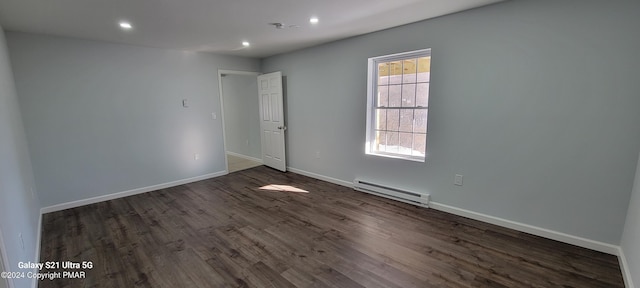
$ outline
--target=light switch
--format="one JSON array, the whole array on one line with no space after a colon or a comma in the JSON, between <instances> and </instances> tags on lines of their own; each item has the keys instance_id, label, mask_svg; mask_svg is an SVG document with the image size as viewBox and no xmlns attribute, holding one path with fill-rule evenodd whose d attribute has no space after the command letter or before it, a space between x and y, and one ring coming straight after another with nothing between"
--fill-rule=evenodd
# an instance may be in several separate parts
<instances>
[{"instance_id":1,"label":"light switch","mask_svg":"<svg viewBox=\"0 0 640 288\"><path fill-rule=\"evenodd\" d=\"M188 108L189 107L188 105L188 101L187 99L183 99L182 101L182 105L184 108Z\"/></svg>"},{"instance_id":2,"label":"light switch","mask_svg":"<svg viewBox=\"0 0 640 288\"><path fill-rule=\"evenodd\" d=\"M463 175L457 174L456 174L454 178L454 185L461 186L463 185Z\"/></svg>"},{"instance_id":3,"label":"light switch","mask_svg":"<svg viewBox=\"0 0 640 288\"><path fill-rule=\"evenodd\" d=\"M211 115L212 119L215 120L217 119L217 116L215 112L212 112Z\"/></svg>"}]
</instances>

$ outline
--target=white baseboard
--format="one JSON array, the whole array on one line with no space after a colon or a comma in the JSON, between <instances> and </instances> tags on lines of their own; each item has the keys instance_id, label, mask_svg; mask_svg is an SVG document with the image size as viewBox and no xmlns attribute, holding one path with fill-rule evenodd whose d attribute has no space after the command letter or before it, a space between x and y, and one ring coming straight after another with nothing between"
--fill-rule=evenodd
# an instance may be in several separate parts
<instances>
[{"instance_id":1,"label":"white baseboard","mask_svg":"<svg viewBox=\"0 0 640 288\"><path fill-rule=\"evenodd\" d=\"M116 199L134 195L171 187L207 179L217 177L228 174L225 170L218 172L185 179L170 182L149 186L135 189L104 195L90 198L74 201L58 204L42 208L40 212L43 214L63 210L77 207L96 203Z\"/></svg>"},{"instance_id":2,"label":"white baseboard","mask_svg":"<svg viewBox=\"0 0 640 288\"><path fill-rule=\"evenodd\" d=\"M292 172L313 178L321 180L335 184L343 186L350 188L353 188L353 183L351 182L346 181L326 176L310 172L304 170L298 169L291 167L287 167L287 170Z\"/></svg>"},{"instance_id":3,"label":"white baseboard","mask_svg":"<svg viewBox=\"0 0 640 288\"><path fill-rule=\"evenodd\" d=\"M496 217L431 201L428 206L433 209L450 213L480 221L504 227L558 241L618 256L626 287L629 288L634 288L628 265L622 249L618 246L547 229ZM36 254L36 261L39 261L40 248L42 224L42 214L58 211L100 202L129 196L148 192L207 179L228 174L226 171L222 171L209 174L165 183L111 194L75 201L50 206L42 208L38 226ZM306 176L346 187L352 188L354 183L290 167L286 167L289 171ZM38 282L34 281L33 288L37 287Z\"/></svg>"},{"instance_id":4,"label":"white baseboard","mask_svg":"<svg viewBox=\"0 0 640 288\"><path fill-rule=\"evenodd\" d=\"M632 280L631 273L629 269L628 263L625 256L624 251L621 246L618 249L618 257L625 285L626 288L633 288L635 287Z\"/></svg>"},{"instance_id":5,"label":"white baseboard","mask_svg":"<svg viewBox=\"0 0 640 288\"><path fill-rule=\"evenodd\" d=\"M36 242L34 262L39 264L40 260L41 246L42 228L43 222L42 224L43 214L44 213L40 212L37 227L38 230L36 236ZM37 278L34 278L32 282L32 288L37 288L39 283ZM36 270L32 271L34 272L41 272Z\"/></svg>"},{"instance_id":6,"label":"white baseboard","mask_svg":"<svg viewBox=\"0 0 640 288\"><path fill-rule=\"evenodd\" d=\"M433 209L446 212L480 221L508 228L546 238L609 254L614 255L619 255L620 251L618 246L602 242L592 240L551 230L530 225L488 215L447 205L436 202L430 201L428 206ZM353 188L353 183L294 168L288 167L289 171L310 177L340 185L351 188Z\"/></svg>"},{"instance_id":7,"label":"white baseboard","mask_svg":"<svg viewBox=\"0 0 640 288\"><path fill-rule=\"evenodd\" d=\"M241 154L233 152L227 151L226 154L229 155L245 159L256 162L261 163L263 163L263 160L258 158L253 157Z\"/></svg>"},{"instance_id":8,"label":"white baseboard","mask_svg":"<svg viewBox=\"0 0 640 288\"><path fill-rule=\"evenodd\" d=\"M618 251L619 246L580 237L530 225L492 216L463 209L435 202L430 202L429 206L434 209L492 224L539 236L550 239L590 249L613 255L618 255L619 249Z\"/></svg>"}]
</instances>

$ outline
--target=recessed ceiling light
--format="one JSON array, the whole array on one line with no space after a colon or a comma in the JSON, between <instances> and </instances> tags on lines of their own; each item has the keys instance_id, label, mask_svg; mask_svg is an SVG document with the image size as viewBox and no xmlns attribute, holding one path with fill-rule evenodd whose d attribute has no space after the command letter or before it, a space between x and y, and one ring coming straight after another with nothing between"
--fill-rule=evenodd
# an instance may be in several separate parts
<instances>
[{"instance_id":1,"label":"recessed ceiling light","mask_svg":"<svg viewBox=\"0 0 640 288\"><path fill-rule=\"evenodd\" d=\"M249 47L250 45L250 43L246 41L243 41L242 44L244 47Z\"/></svg>"},{"instance_id":2,"label":"recessed ceiling light","mask_svg":"<svg viewBox=\"0 0 640 288\"><path fill-rule=\"evenodd\" d=\"M124 21L120 22L119 21L119 25L122 29L127 30L132 29L132 25L128 22Z\"/></svg>"},{"instance_id":3,"label":"recessed ceiling light","mask_svg":"<svg viewBox=\"0 0 640 288\"><path fill-rule=\"evenodd\" d=\"M316 17L311 17L313 18L310 18L309 22L313 24L317 24L319 21L320 20Z\"/></svg>"}]
</instances>

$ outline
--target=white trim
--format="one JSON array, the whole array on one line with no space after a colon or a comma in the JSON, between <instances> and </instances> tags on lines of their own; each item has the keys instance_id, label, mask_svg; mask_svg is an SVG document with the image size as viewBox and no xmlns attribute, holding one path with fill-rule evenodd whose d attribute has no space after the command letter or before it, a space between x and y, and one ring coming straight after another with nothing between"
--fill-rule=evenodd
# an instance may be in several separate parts
<instances>
[{"instance_id":1,"label":"white trim","mask_svg":"<svg viewBox=\"0 0 640 288\"><path fill-rule=\"evenodd\" d=\"M550 239L613 255L621 255L619 246L592 240L551 230L530 225L488 215L443 204L437 202L429 201L429 207L433 209L446 212L484 222L504 227ZM292 172L325 181L351 188L353 188L353 183L346 181L329 177L306 171L288 167L288 169Z\"/></svg>"},{"instance_id":2,"label":"white trim","mask_svg":"<svg viewBox=\"0 0 640 288\"><path fill-rule=\"evenodd\" d=\"M135 189L99 196L80 200L63 203L41 208L41 214L43 214L63 210L101 202L125 197L157 190L199 181L228 174L227 170L213 173L180 180L159 184Z\"/></svg>"},{"instance_id":3,"label":"white trim","mask_svg":"<svg viewBox=\"0 0 640 288\"><path fill-rule=\"evenodd\" d=\"M263 160L258 158L253 157L241 154L233 152L227 151L226 154L229 155L241 158L252 161L257 162L262 164L263 162Z\"/></svg>"},{"instance_id":4,"label":"white trim","mask_svg":"<svg viewBox=\"0 0 640 288\"><path fill-rule=\"evenodd\" d=\"M40 211L37 228L38 230L36 236L36 242L34 262L38 263L39 261L40 263L41 242L42 230L42 221L43 217L42 208ZM39 283L37 278L33 278L32 284L32 288L37 288ZM41 272L36 270L33 271L35 272Z\"/></svg>"},{"instance_id":5,"label":"white trim","mask_svg":"<svg viewBox=\"0 0 640 288\"><path fill-rule=\"evenodd\" d=\"M618 257L626 288L636 288L633 284L627 261L623 249L619 246L592 240L555 231L496 217L431 201L428 206L433 209L504 227L554 240L605 253L618 256ZM221 176L228 174L227 170L218 172L171 182L146 187L75 201L45 207L40 210L41 213L39 218L36 249L36 262L39 261L42 224L42 215L48 213L105 201L148 192L198 181ZM342 180L290 167L286 167L289 171L295 173L350 188L355 188L352 182ZM0 230L0 248L4 249L4 244L2 241L2 235ZM38 282L34 279L33 288L37 287ZM7 259L1 259L8 268ZM13 283L9 281L9 288L13 288Z\"/></svg>"},{"instance_id":6,"label":"white trim","mask_svg":"<svg viewBox=\"0 0 640 288\"><path fill-rule=\"evenodd\" d=\"M488 223L512 229L523 232L566 243L594 250L613 255L618 255L619 247L614 245L564 233L517 222L476 212L447 205L435 202L430 202L429 206L433 209L450 213Z\"/></svg>"},{"instance_id":7,"label":"white trim","mask_svg":"<svg viewBox=\"0 0 640 288\"><path fill-rule=\"evenodd\" d=\"M263 74L259 72L249 71L231 70L220 69L218 70L219 74L225 74L244 75L255 75L257 76Z\"/></svg>"},{"instance_id":8,"label":"white trim","mask_svg":"<svg viewBox=\"0 0 640 288\"><path fill-rule=\"evenodd\" d=\"M631 271L629 270L629 266L625 256L624 251L622 247L618 247L618 257L625 285L626 288L633 288L635 287L632 280Z\"/></svg>"},{"instance_id":9,"label":"white trim","mask_svg":"<svg viewBox=\"0 0 640 288\"><path fill-rule=\"evenodd\" d=\"M374 60L378 61L381 59L386 62L393 61L403 60L407 58L416 57L425 57L425 55L430 56L431 56L431 48L423 48L425 49L421 49L415 50L402 52L391 54L378 56L369 58L369 60Z\"/></svg>"},{"instance_id":10,"label":"white trim","mask_svg":"<svg viewBox=\"0 0 640 288\"><path fill-rule=\"evenodd\" d=\"M223 87L222 82L223 74L244 75L255 75L256 77L262 73L256 72L247 71L229 70L219 69L218 72L219 97L220 103L220 117L222 126L223 138L223 147L224 151L227 151L225 122L223 92ZM225 171L228 175L229 171L229 165L228 160L225 156L224 162L225 160ZM261 159L259 163L263 163ZM257 93L256 96L257 98Z\"/></svg>"},{"instance_id":11,"label":"white trim","mask_svg":"<svg viewBox=\"0 0 640 288\"><path fill-rule=\"evenodd\" d=\"M426 155L420 156L407 155L399 152L387 152L377 151L374 147L376 134L375 130L377 102L378 86L379 75L378 67L379 63L393 61L400 61L408 59L413 59L419 57L431 57L431 48L416 50L368 58L367 81L367 90L366 131L365 154L369 155L420 162L425 162ZM424 133L412 133L412 135L421 134L426 138L428 131ZM429 110L428 104L427 107L419 107L422 109ZM394 107L401 110L401 107ZM389 72L389 77L392 75Z\"/></svg>"},{"instance_id":12,"label":"white trim","mask_svg":"<svg viewBox=\"0 0 640 288\"><path fill-rule=\"evenodd\" d=\"M345 181L338 179L310 172L290 167L287 167L288 171L306 176L339 185L354 189L353 184L354 183L347 181Z\"/></svg>"}]
</instances>

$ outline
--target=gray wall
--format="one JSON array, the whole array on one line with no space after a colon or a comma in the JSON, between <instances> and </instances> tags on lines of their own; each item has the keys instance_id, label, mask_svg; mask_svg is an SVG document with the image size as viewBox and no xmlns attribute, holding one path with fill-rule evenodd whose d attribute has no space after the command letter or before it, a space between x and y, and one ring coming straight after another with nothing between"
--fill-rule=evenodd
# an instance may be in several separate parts
<instances>
[{"instance_id":1,"label":"gray wall","mask_svg":"<svg viewBox=\"0 0 640 288\"><path fill-rule=\"evenodd\" d=\"M253 75L247 75L227 74L222 80L225 126L226 147L228 151L255 158L261 159L261 141L260 137L259 104L257 82L257 76Z\"/></svg>"},{"instance_id":2,"label":"gray wall","mask_svg":"<svg viewBox=\"0 0 640 288\"><path fill-rule=\"evenodd\" d=\"M408 189L430 193L433 201L543 228L617 245L623 228L640 144L640 105L638 73L640 66L640 38L636 37L640 21L640 2L630 0L608 1L533 1L518 0L485 7L264 59L262 72L282 71L287 78L288 156L289 166L346 181L361 177ZM432 62L428 140L426 164L364 155L366 102L367 57L432 47ZM453 186L455 173L464 174L464 187ZM320 152L320 159L314 159L315 151Z\"/></svg>"},{"instance_id":3,"label":"gray wall","mask_svg":"<svg viewBox=\"0 0 640 288\"><path fill-rule=\"evenodd\" d=\"M4 252L9 262L9 267L4 267L7 271L30 272L18 268L18 262L37 261L35 253L37 245L37 238L39 214L39 204L36 196L30 190L35 187L25 133L20 114L20 109L18 101L4 33L0 26L0 234L2 235L6 250ZM29 287L32 281L28 279L14 279L15 287ZM21 232L24 243L24 250L18 236Z\"/></svg>"},{"instance_id":4,"label":"gray wall","mask_svg":"<svg viewBox=\"0 0 640 288\"><path fill-rule=\"evenodd\" d=\"M254 71L259 69L259 61L254 59L217 56L212 54L165 50L21 33L8 33L8 43L37 184L43 206L78 200L224 171L224 153L221 121L212 119L211 112L220 113L220 102L217 75L217 69L247 70ZM186 98L190 106L183 109L181 101ZM200 160L194 160L194 153L200 154Z\"/></svg>"},{"instance_id":5,"label":"gray wall","mask_svg":"<svg viewBox=\"0 0 640 288\"><path fill-rule=\"evenodd\" d=\"M627 269L634 278L631 279L635 285L640 284L640 245L639 247L640 239L640 157L639 157L637 166L635 172L635 179L626 219L624 230L621 243L621 247L627 261Z\"/></svg>"}]
</instances>

